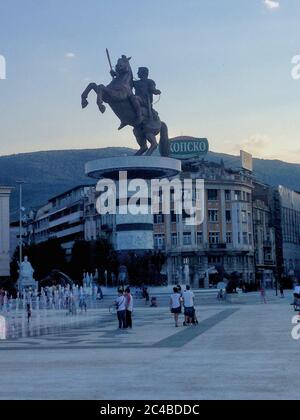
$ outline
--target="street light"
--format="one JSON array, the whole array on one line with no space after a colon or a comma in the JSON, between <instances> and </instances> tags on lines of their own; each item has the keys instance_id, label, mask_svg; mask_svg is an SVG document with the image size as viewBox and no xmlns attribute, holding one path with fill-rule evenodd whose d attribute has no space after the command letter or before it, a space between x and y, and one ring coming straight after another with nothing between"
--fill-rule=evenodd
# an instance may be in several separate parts
<instances>
[{"instance_id":1,"label":"street light","mask_svg":"<svg viewBox=\"0 0 300 420\"><path fill-rule=\"evenodd\" d=\"M22 205L23 185L25 182L20 180L15 182L19 185L19 266L20 268L22 263L23 257L23 226L22 222L23 218L23 213L24 209Z\"/></svg>"}]
</instances>

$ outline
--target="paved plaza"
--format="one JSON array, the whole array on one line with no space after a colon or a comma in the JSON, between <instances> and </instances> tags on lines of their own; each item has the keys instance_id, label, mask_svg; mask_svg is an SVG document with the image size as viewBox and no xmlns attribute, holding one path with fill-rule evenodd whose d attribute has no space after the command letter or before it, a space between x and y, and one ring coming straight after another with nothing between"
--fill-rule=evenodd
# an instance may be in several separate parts
<instances>
[{"instance_id":1,"label":"paved plaza","mask_svg":"<svg viewBox=\"0 0 300 420\"><path fill-rule=\"evenodd\" d=\"M75 317L67 316L64 312L52 311L50 315L33 313L32 325L28 326L20 316L13 334L6 340L0 341L0 372L2 385L0 393L2 399L188 399L299 399L300 380L294 365L298 365L300 340L294 340L291 335L293 311L290 305L291 295L283 299L274 296L274 292L269 292L269 304L261 305L259 295L252 294L235 304L217 303L215 298L205 298L197 293L199 326L175 329L167 306L168 296L159 296L159 308L145 307L143 301L138 302L134 315L134 330L118 331L115 315L109 312L110 298L106 298L99 306Z\"/></svg>"}]
</instances>

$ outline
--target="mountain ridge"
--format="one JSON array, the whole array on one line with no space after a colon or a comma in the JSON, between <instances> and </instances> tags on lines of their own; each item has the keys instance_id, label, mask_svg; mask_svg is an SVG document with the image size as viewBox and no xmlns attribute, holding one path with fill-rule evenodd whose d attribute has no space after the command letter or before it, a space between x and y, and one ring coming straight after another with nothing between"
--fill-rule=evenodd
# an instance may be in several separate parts
<instances>
[{"instance_id":1,"label":"mountain ridge","mask_svg":"<svg viewBox=\"0 0 300 420\"><path fill-rule=\"evenodd\" d=\"M40 206L46 202L52 197L80 184L93 185L94 181L84 175L84 166L87 161L108 157L131 155L136 151L132 148L122 147L109 147L96 149L74 149L31 152L0 156L0 185L16 186L16 180L24 180L24 205L27 209ZM265 183L273 186L284 185L296 191L300 191L300 164L286 162L279 160L273 160L254 158L254 174L256 178ZM205 160L216 162L224 161L225 166L235 168L240 167L240 157L228 154L211 151L205 156ZM12 193L11 208L12 219L16 219L18 210L18 192L16 188Z\"/></svg>"}]
</instances>

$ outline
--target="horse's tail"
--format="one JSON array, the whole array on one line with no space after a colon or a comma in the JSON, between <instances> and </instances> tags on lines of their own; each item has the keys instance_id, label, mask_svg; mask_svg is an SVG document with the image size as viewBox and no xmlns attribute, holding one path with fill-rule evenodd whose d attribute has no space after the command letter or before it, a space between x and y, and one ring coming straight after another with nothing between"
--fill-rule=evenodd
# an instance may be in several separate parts
<instances>
[{"instance_id":1,"label":"horse's tail","mask_svg":"<svg viewBox=\"0 0 300 420\"><path fill-rule=\"evenodd\" d=\"M167 125L163 122L162 121L160 133L160 138L159 149L161 156L165 157L169 157L170 155L170 144Z\"/></svg>"}]
</instances>

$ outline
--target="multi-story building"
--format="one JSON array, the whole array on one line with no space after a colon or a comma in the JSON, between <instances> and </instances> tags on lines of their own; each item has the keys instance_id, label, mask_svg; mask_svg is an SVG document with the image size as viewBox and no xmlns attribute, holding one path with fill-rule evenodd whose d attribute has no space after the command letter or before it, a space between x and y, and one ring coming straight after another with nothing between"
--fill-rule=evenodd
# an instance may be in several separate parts
<instances>
[{"instance_id":1,"label":"multi-story building","mask_svg":"<svg viewBox=\"0 0 300 420\"><path fill-rule=\"evenodd\" d=\"M28 222L26 224L26 230L27 242L41 243L50 239L55 238L59 239L63 248L65 249L67 257L70 255L75 241L77 240L84 239L84 204L87 197L90 186L81 185L74 188L52 198L46 204L30 215Z\"/></svg>"},{"instance_id":2,"label":"multi-story building","mask_svg":"<svg viewBox=\"0 0 300 420\"><path fill-rule=\"evenodd\" d=\"M184 165L184 169L179 178L184 179L204 179L205 191L205 212L204 223L198 226L190 226L186 223L187 219L186 214L178 215L173 211L168 215L159 214L154 216L154 240L155 250L165 253L167 260L165 270L170 284L181 282L190 283L196 286L200 285L208 287L209 278L208 273L216 267L222 267L227 274L238 272L245 281L251 282L255 280L252 211L252 193L253 187L251 175L245 171L226 169L223 164L202 161L198 159ZM95 206L96 198L95 188L90 188L85 201L85 240L93 240L105 235L116 246L116 218L112 215L101 216L97 214Z\"/></svg>"},{"instance_id":3,"label":"multi-story building","mask_svg":"<svg viewBox=\"0 0 300 420\"><path fill-rule=\"evenodd\" d=\"M205 189L205 215L203 224L198 226L190 226L185 223L185 215L155 215L154 240L156 248L166 253L167 259L167 270L169 283L183 282L208 287L208 272L219 266L228 274L238 272L244 281L250 282L254 281L254 253L252 211L252 193L253 187L251 175L245 171L226 169L223 163L219 164L197 160L191 163L186 163L180 178L204 179Z\"/></svg>"},{"instance_id":4,"label":"multi-story building","mask_svg":"<svg viewBox=\"0 0 300 420\"><path fill-rule=\"evenodd\" d=\"M275 191L274 206L274 212L276 220L277 257L277 262L280 271L279 274L300 279L300 194L283 186L279 186Z\"/></svg>"},{"instance_id":5,"label":"multi-story building","mask_svg":"<svg viewBox=\"0 0 300 420\"><path fill-rule=\"evenodd\" d=\"M96 240L102 237L104 237L110 241L115 248L116 246L116 220L115 215L99 215L96 210L96 203L97 195L95 187L91 186L88 190L84 203L84 236L85 240L90 241Z\"/></svg>"},{"instance_id":6,"label":"multi-story building","mask_svg":"<svg viewBox=\"0 0 300 420\"><path fill-rule=\"evenodd\" d=\"M8 187L0 186L0 278L8 278L10 275L10 196L12 189Z\"/></svg>"},{"instance_id":7,"label":"multi-story building","mask_svg":"<svg viewBox=\"0 0 300 420\"><path fill-rule=\"evenodd\" d=\"M278 275L276 261L276 239L275 218L273 206L274 201L273 199L274 191L270 186L254 181L253 204L253 218L254 234L255 256L256 279L267 287L273 286Z\"/></svg>"}]
</instances>

